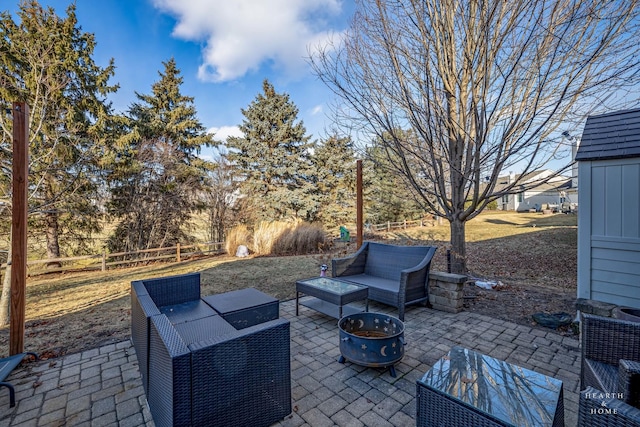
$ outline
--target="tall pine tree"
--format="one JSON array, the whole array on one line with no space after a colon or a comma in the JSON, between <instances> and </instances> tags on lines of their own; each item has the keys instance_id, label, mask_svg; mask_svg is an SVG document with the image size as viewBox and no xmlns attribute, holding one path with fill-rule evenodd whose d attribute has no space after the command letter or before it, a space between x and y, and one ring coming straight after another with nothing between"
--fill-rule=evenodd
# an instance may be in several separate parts
<instances>
[{"instance_id":1,"label":"tall pine tree","mask_svg":"<svg viewBox=\"0 0 640 427\"><path fill-rule=\"evenodd\" d=\"M371 146L367 147L366 157L371 165L367 174L367 191L365 197L365 202L368 207L367 220L374 223L401 221L407 219L416 219L424 216L425 211L414 194L415 191L405 176L400 173L398 169L407 159L400 158L396 153L382 145L377 139ZM410 138L410 132L406 132L406 137Z\"/></svg>"},{"instance_id":2,"label":"tall pine tree","mask_svg":"<svg viewBox=\"0 0 640 427\"><path fill-rule=\"evenodd\" d=\"M181 94L180 87L183 81L174 59L163 63L165 72L159 73L161 79L152 85L152 94L146 95L136 93L138 100L130 107L128 117L128 133L120 140L117 148L113 153L110 179L112 199L109 206L110 212L119 222L109 241L109 248L114 251L128 251L156 247L164 247L173 245L188 238L185 228L191 215L201 206L198 195L210 164L197 156L202 146L213 144L213 138L198 120L193 98Z\"/></svg>"},{"instance_id":3,"label":"tall pine tree","mask_svg":"<svg viewBox=\"0 0 640 427\"><path fill-rule=\"evenodd\" d=\"M29 144L30 156L30 183L29 206L31 231L40 234L46 242L46 256L52 259L82 251L91 232L97 230L97 163L102 151L102 142L111 117L110 105L105 98L118 88L107 83L114 73L113 61L105 68L98 66L92 58L96 43L93 34L82 32L75 15L75 5L68 6L65 17L58 17L53 8L44 8L35 0L21 2L17 16L20 22L15 22L11 14L4 11L0 16L0 110L10 110L10 101L25 101L30 108ZM0 177L0 198L7 198L10 167L12 124L8 116L0 113L0 164L4 173Z\"/></svg>"},{"instance_id":4,"label":"tall pine tree","mask_svg":"<svg viewBox=\"0 0 640 427\"><path fill-rule=\"evenodd\" d=\"M254 220L279 220L293 217L305 220L314 220L318 210L318 202L313 181L313 172L310 156L310 139L302 122L297 120L298 110L287 94L277 94L272 84L265 79L263 83L263 90L243 113L245 118L240 126L244 137L231 137L227 139L227 144L230 149L229 158L238 169L242 179L241 190L245 198L246 206Z\"/></svg>"},{"instance_id":5,"label":"tall pine tree","mask_svg":"<svg viewBox=\"0 0 640 427\"><path fill-rule=\"evenodd\" d=\"M355 222L356 210L356 181L357 175L355 154L351 138L332 135L315 148L313 158L315 172L316 186L320 203L319 218L325 227L330 228Z\"/></svg>"}]
</instances>

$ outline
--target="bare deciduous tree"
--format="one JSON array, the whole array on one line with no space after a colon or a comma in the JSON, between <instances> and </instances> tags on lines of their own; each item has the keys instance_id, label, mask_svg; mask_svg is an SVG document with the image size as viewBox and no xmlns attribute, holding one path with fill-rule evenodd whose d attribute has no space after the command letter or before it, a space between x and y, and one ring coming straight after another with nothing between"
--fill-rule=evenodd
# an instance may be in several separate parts
<instances>
[{"instance_id":1,"label":"bare deciduous tree","mask_svg":"<svg viewBox=\"0 0 640 427\"><path fill-rule=\"evenodd\" d=\"M349 30L339 43L322 48L310 58L316 74L333 90L340 100L337 117L340 122L381 140L383 147L401 160L394 165L428 208L450 222L454 272L465 272L465 223L480 213L488 204L505 194L523 191L542 182L530 183L517 179L504 188L496 185L500 173L517 167L524 175L563 157L566 164L553 169L559 174L571 162L566 140L560 136L563 131L576 131L588 114L625 106L639 98L628 90L638 83L640 57L638 53L638 0L604 1L596 0L357 0L356 13Z\"/></svg>"}]
</instances>

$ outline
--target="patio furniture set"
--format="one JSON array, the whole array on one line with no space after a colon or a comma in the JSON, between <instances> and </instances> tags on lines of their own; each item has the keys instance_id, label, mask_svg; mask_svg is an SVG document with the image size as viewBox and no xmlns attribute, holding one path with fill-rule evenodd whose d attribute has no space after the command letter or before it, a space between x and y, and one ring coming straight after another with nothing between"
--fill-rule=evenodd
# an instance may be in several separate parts
<instances>
[{"instance_id":1,"label":"patio furniture set","mask_svg":"<svg viewBox=\"0 0 640 427\"><path fill-rule=\"evenodd\" d=\"M136 353L149 408L156 426L267 426L291 414L290 341L289 321L279 318L279 301L253 289L247 289L201 298L199 273L180 276L134 281L131 286L132 340Z\"/></svg>"},{"instance_id":2,"label":"patio furniture set","mask_svg":"<svg viewBox=\"0 0 640 427\"><path fill-rule=\"evenodd\" d=\"M131 335L150 412L156 426L268 426L291 414L290 338L289 320L279 318L279 301L253 288L202 297L200 291L200 274L185 275L135 281L131 285ZM425 246L405 247L366 242L353 256L332 260L332 276L301 280L296 283L296 317L302 305L339 319L340 363L350 362L370 367L388 367L394 377L394 366L404 355L404 312L407 305L427 302L430 262L437 248ZM563 383L557 379L460 347L454 347L416 382L416 426L564 426ZM581 390L579 404L579 426L640 426L640 323L583 314L581 323L582 345ZM398 308L398 318L380 313L368 313L370 299ZM0 381L23 359L24 354L0 360ZM348 304L364 300L364 311ZM8 386L14 406L13 387L1 381L0 386Z\"/></svg>"}]
</instances>

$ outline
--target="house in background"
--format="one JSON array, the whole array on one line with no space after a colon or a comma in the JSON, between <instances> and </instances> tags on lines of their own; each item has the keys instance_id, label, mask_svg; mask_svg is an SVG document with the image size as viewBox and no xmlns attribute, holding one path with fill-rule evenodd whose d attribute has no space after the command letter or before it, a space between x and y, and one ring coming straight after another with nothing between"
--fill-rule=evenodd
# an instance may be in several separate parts
<instances>
[{"instance_id":1,"label":"house in background","mask_svg":"<svg viewBox=\"0 0 640 427\"><path fill-rule=\"evenodd\" d=\"M550 205L560 210L565 205L565 212L570 207L575 210L578 202L574 182L571 177L561 176L557 176L532 188L520 191L513 194L507 194L498 200L498 210L528 211L534 209L539 210L545 206ZM523 185L544 181L554 173L550 170L542 170L522 175L510 173L508 176L500 177L496 186L496 190L498 191L512 183L517 179L520 179Z\"/></svg>"},{"instance_id":2,"label":"house in background","mask_svg":"<svg viewBox=\"0 0 640 427\"><path fill-rule=\"evenodd\" d=\"M582 299L593 300L640 309L640 109L636 109L588 117L577 154L580 181L579 194L581 208L578 217L578 283L577 296Z\"/></svg>"}]
</instances>

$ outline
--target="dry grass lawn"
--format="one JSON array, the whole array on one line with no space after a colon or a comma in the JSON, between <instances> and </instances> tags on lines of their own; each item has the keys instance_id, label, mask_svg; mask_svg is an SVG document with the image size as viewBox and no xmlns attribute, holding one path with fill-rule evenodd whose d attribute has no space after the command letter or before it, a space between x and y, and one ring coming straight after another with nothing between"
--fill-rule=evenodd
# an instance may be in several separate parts
<instances>
[{"instance_id":1,"label":"dry grass lawn","mask_svg":"<svg viewBox=\"0 0 640 427\"><path fill-rule=\"evenodd\" d=\"M202 294L206 295L247 287L255 287L282 300L295 297L295 280L318 275L320 264L329 263L332 257L355 252L355 245L336 242L334 247L322 255L236 258L229 256L217 256L179 263L169 263L110 270L106 272L83 272L46 275L30 278L27 285L25 350L36 352L45 357L54 357L125 339L129 336L130 314L129 286L132 280L201 271L203 285ZM531 323L530 315L538 311L560 311L575 312L577 227L575 215L553 215L488 212L467 224L467 256L470 276L501 281L504 286L499 290L484 290L468 285L468 309L522 323ZM445 222L442 226L414 228L365 236L366 239L383 240L400 244L434 244L439 247L432 269L446 270L446 250L449 237L448 226ZM0 357L8 354L9 328L0 329Z\"/></svg>"}]
</instances>

